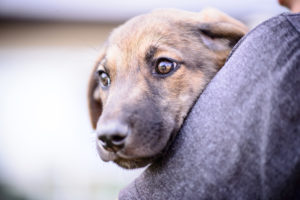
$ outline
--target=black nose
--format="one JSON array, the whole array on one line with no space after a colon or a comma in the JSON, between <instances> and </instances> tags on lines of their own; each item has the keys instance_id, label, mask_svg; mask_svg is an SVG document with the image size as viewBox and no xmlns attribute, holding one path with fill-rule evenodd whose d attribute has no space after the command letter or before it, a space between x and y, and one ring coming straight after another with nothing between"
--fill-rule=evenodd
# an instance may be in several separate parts
<instances>
[{"instance_id":1,"label":"black nose","mask_svg":"<svg viewBox=\"0 0 300 200\"><path fill-rule=\"evenodd\" d=\"M119 122L108 122L110 123L100 124L100 125L97 131L98 137L98 139L100 143L105 149L109 151L116 152L123 148L124 146L125 140L128 134L128 126L125 125Z\"/></svg>"}]
</instances>

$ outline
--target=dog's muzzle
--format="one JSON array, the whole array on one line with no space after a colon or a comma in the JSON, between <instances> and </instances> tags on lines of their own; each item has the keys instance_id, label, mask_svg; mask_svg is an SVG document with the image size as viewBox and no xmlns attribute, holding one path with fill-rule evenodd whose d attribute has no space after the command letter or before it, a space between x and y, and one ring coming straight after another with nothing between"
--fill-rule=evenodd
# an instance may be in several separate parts
<instances>
[{"instance_id":1,"label":"dog's muzzle","mask_svg":"<svg viewBox=\"0 0 300 200\"><path fill-rule=\"evenodd\" d=\"M107 151L116 153L124 148L125 142L127 137L129 133L129 129L128 126L122 123L117 121L112 121L114 122L110 122L102 124L101 123L101 127L97 130L98 144L102 146Z\"/></svg>"}]
</instances>

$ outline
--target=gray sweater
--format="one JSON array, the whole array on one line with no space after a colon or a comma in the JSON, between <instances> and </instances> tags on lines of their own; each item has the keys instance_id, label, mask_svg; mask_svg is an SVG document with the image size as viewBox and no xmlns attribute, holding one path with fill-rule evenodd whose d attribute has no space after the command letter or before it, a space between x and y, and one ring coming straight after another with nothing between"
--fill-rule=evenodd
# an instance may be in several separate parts
<instances>
[{"instance_id":1,"label":"gray sweater","mask_svg":"<svg viewBox=\"0 0 300 200\"><path fill-rule=\"evenodd\" d=\"M119 200L132 200L139 199L143 200L170 199L178 200L221 199L240 199L244 200L265 199L300 199L300 14L294 14L284 13L263 23L249 33L236 45L228 61L207 87L191 111L174 143L166 155L152 165L139 177L119 194Z\"/></svg>"}]
</instances>

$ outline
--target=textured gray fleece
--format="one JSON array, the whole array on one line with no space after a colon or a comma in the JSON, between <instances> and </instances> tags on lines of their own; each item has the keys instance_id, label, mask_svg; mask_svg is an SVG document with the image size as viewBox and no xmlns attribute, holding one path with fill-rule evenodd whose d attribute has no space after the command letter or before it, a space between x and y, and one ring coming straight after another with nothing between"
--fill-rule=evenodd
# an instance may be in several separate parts
<instances>
[{"instance_id":1,"label":"textured gray fleece","mask_svg":"<svg viewBox=\"0 0 300 200\"><path fill-rule=\"evenodd\" d=\"M176 200L223 199L240 199L244 200L265 199L300 199L300 14L291 14L285 13L269 20L260 25L252 31L238 43L226 64L210 83L193 108L168 154L148 168L145 172L119 194L119 200L154 200L158 199L165 200L172 199Z\"/></svg>"}]
</instances>

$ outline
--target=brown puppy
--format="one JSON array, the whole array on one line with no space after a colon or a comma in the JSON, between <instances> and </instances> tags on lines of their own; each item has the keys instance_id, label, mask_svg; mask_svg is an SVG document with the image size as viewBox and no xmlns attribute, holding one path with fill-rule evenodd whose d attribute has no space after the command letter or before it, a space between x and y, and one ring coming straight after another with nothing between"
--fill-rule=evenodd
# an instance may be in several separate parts
<instances>
[{"instance_id":1,"label":"brown puppy","mask_svg":"<svg viewBox=\"0 0 300 200\"><path fill-rule=\"evenodd\" d=\"M113 31L100 53L100 57L93 71L89 85L89 106L92 123L97 133L97 147L101 158L105 161L112 161L125 168L135 168L144 166L151 162L165 151L180 128L191 107L206 85L223 65L229 53L238 40L247 32L247 28L240 22L218 11L210 9L197 13L183 11L172 9L156 10L152 13L135 17Z\"/></svg>"}]
</instances>

